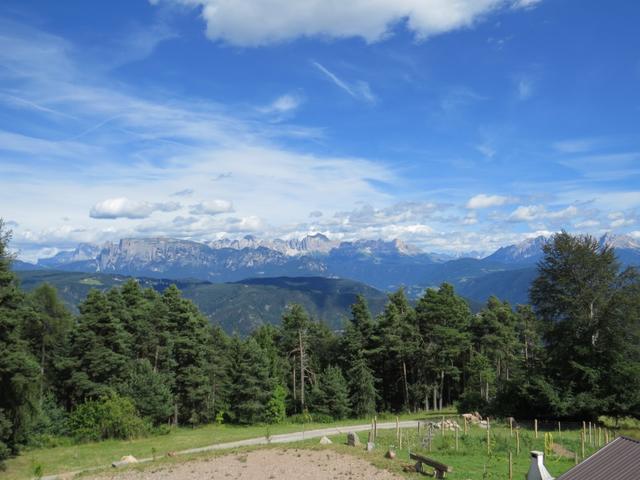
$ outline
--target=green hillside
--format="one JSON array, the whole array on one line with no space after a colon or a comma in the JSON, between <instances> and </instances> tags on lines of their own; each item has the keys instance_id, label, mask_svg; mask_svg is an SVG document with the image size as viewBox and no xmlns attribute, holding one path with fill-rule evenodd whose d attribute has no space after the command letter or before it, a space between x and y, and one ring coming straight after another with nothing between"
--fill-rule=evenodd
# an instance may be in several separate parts
<instances>
[{"instance_id":1,"label":"green hillside","mask_svg":"<svg viewBox=\"0 0 640 480\"><path fill-rule=\"evenodd\" d=\"M298 303L304 306L311 316L334 329L341 329L345 318L349 315L350 306L359 294L365 295L374 315L381 311L387 298L386 294L364 284L350 280L318 277L279 277L271 278L250 279L243 282L215 284L201 281L167 280L140 278L140 285L162 291L170 285L175 284L182 290L185 297L194 301L199 308L211 321L230 333L246 334L264 323L278 324L286 304ZM55 287L68 306L74 310L92 288L103 290L123 284L129 277L121 275L50 271L16 271L25 290L31 290L41 283L47 282Z\"/></svg>"}]
</instances>

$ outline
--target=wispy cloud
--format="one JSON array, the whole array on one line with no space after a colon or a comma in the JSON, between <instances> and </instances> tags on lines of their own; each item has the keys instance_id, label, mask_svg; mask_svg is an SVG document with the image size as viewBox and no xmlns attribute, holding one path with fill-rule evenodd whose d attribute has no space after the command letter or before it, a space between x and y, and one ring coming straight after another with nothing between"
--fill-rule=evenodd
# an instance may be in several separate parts
<instances>
[{"instance_id":1,"label":"wispy cloud","mask_svg":"<svg viewBox=\"0 0 640 480\"><path fill-rule=\"evenodd\" d=\"M371 90L368 83L360 80L353 83L348 83L340 78L324 66L318 62L312 60L312 64L338 87L354 98L371 104L376 103L377 99L373 92Z\"/></svg>"}]
</instances>

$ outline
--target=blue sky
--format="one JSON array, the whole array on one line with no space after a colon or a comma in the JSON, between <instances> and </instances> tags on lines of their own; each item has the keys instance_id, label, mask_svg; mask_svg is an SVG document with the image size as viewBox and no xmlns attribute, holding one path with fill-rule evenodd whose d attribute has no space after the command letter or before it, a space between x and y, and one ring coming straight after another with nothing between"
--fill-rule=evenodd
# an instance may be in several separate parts
<instances>
[{"instance_id":1,"label":"blue sky","mask_svg":"<svg viewBox=\"0 0 640 480\"><path fill-rule=\"evenodd\" d=\"M484 251L557 229L598 234L609 231L640 236L640 36L637 32L640 3L627 1L558 0L358 0L349 2L320 0L125 0L105 2L3 1L0 12L0 214L14 231L14 246L28 260L85 242L102 242L123 237L165 235L202 241L251 234L261 237L296 237L320 231L333 238L401 238L430 251Z\"/></svg>"}]
</instances>

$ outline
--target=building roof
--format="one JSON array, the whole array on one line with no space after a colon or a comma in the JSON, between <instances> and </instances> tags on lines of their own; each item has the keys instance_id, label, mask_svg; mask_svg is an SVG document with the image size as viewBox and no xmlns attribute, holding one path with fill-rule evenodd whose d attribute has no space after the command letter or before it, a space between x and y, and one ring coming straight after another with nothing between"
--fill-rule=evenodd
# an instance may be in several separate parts
<instances>
[{"instance_id":1,"label":"building roof","mask_svg":"<svg viewBox=\"0 0 640 480\"><path fill-rule=\"evenodd\" d=\"M636 480L640 479L640 441L621 436L617 438L602 448L579 464L560 476L557 480Z\"/></svg>"}]
</instances>

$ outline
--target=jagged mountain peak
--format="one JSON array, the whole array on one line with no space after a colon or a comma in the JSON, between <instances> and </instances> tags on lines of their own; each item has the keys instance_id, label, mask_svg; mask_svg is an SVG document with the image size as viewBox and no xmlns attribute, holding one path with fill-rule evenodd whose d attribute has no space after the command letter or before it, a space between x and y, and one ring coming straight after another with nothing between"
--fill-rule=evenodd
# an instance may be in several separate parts
<instances>
[{"instance_id":1,"label":"jagged mountain peak","mask_svg":"<svg viewBox=\"0 0 640 480\"><path fill-rule=\"evenodd\" d=\"M623 249L640 250L640 242L633 237L629 235L623 234L615 234L610 232L606 232L599 240L599 244L602 246L607 245L611 247L619 249Z\"/></svg>"}]
</instances>

